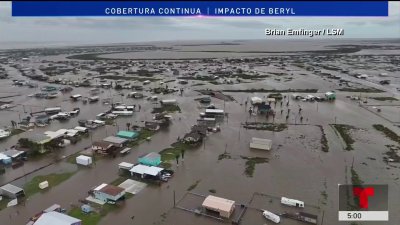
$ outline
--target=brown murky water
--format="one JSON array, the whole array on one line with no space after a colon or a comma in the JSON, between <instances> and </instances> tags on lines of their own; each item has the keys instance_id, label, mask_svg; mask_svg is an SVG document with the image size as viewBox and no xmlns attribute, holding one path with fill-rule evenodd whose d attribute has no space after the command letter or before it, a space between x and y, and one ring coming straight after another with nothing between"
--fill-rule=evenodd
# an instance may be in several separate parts
<instances>
[{"instance_id":1,"label":"brown murky water","mask_svg":"<svg viewBox=\"0 0 400 225\"><path fill-rule=\"evenodd\" d=\"M381 117L358 106L358 104L346 98L349 93L338 93L338 99L333 103L313 103L289 100L291 112L288 129L281 132L247 130L240 126L245 121L267 122L266 118L259 116L249 116L243 102L251 96L265 97L268 93L227 93L235 98L237 102L225 102L212 98L214 104L230 114L220 125L222 132L208 135L204 145L194 150L187 151L184 162L178 167L173 163L175 175L169 182L159 186L149 186L135 196L127 200L121 208L110 213L102 219L99 225L117 224L136 224L140 225L153 224L184 225L191 224L219 224L214 220L173 208L173 194L175 190L177 199L183 199L189 186L199 181L193 192L207 195L211 189L216 191L215 195L234 200L238 203L248 203L255 192L279 197L284 196L301 200L310 205L320 206L319 210L311 211L319 216L324 215L324 225L347 224L337 222L338 198L337 185L350 182L350 167L354 159L354 168L365 183L372 184L389 184L389 198L390 222L378 223L390 225L400 224L400 203L399 199L400 187L400 168L391 167L382 161L383 153L388 150L383 145L393 143L373 129L372 124L382 124L399 133L400 129ZM173 124L166 130L156 133L149 142L145 142L135 148L128 156L99 160L93 168L78 168L65 162L54 164L23 178L12 181L18 185L22 185L34 176L66 171L79 170L73 177L48 191L34 195L25 204L0 211L1 224L17 225L26 223L29 217L55 203L60 204L66 208L87 196L87 191L101 183L114 181L118 176L118 163L123 161L136 163L138 156L149 152L162 150L189 131L191 126L195 124L199 114L203 110L195 99L200 95L191 89L211 88L216 89L275 88L279 89L296 88L318 88L321 93L337 88L337 84L310 74L306 76L299 76L288 82L282 82L269 78L264 81L231 85L211 85L190 87L194 82L184 85L185 91L183 96L172 94L162 98L176 98L183 113L173 113ZM32 112L39 111L46 107L61 106L65 111L80 106L81 114L65 123L54 121L48 127L38 128L4 140L0 144L3 149L8 148L16 143L19 138L45 131L76 127L78 119L94 119L96 115L106 110L109 106L99 103L85 104L68 100L71 94L88 95L88 88L76 88L70 93L51 100L40 100L26 96L39 91L23 87L13 87L10 80L1 80L0 86L2 94L10 92L19 92L21 96L11 98L14 104L24 104L25 108L19 105L10 111L0 111L0 126L9 126L11 120L17 121ZM152 103L145 100L134 100L125 98L113 90L105 90L101 93L100 98L109 98L129 104L141 104L142 110L131 117L121 117L116 120L119 126L104 126L93 131L92 140L97 140L113 134L118 130L125 130L127 122L137 125L143 125L143 121L151 119ZM68 146L57 154L35 161L28 161L22 168L14 169L8 168L5 174L0 177L0 184L4 184L40 167L47 165L53 161L82 150L91 144L91 138L86 138L74 145ZM365 130L352 131L355 142L353 151L343 151L343 142L329 125L335 122L345 124L349 124ZM249 142L252 137L268 138L273 140L273 150L269 152L249 150ZM268 158L270 162L256 165L253 177L249 177L244 174L246 161L239 156ZM244 215L242 224L250 225L267 223L256 210L250 210ZM320 143L321 133L320 128L314 125L322 125L327 136L330 152L322 152ZM254 207L271 207L271 211L281 212L282 208L265 204L268 199L258 198L252 203ZM277 104L275 122L284 124L287 108L284 103L284 114L280 114L281 106ZM12 79L25 79L15 69L7 67ZM309 125L293 125L299 122L298 107L303 108L304 123ZM231 159L218 160L218 156L226 151L231 155ZM392 117L396 118L396 109L383 110ZM286 221L281 224L300 224L300 222ZM188 200L190 206L195 207L196 202ZM170 83L170 86L182 87L176 83ZM327 192L326 201L321 192ZM165 80L174 78L171 74ZM156 81L149 86L157 86ZM377 158L371 161L368 157ZM146 91L147 96L152 94Z\"/></svg>"}]
</instances>

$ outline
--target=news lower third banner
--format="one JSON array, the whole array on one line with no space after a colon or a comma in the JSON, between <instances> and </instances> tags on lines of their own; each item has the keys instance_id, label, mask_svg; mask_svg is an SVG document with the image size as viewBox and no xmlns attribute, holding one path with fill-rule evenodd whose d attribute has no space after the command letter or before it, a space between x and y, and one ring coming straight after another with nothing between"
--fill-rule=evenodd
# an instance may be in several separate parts
<instances>
[{"instance_id":1,"label":"news lower third banner","mask_svg":"<svg viewBox=\"0 0 400 225\"><path fill-rule=\"evenodd\" d=\"M372 16L388 16L388 1L283 1L180 1L96 1L12 1L12 16L18 17L75 16L165 16L173 17L178 16L195 16L199 17L218 16L296 16L300 17L305 16L337 16L341 17L346 16L355 16L359 17Z\"/></svg>"}]
</instances>

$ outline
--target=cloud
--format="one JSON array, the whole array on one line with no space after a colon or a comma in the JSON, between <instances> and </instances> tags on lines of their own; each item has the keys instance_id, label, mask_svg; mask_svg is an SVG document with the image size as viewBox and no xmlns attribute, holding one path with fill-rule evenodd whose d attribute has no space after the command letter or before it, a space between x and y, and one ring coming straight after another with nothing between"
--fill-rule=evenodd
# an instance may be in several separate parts
<instances>
[{"instance_id":1,"label":"cloud","mask_svg":"<svg viewBox=\"0 0 400 225\"><path fill-rule=\"evenodd\" d=\"M373 37L400 37L400 2L390 2L389 17L365 17L361 18L353 17L204 17L200 18L196 17L35 17L11 17L11 2L0 2L0 41L12 41L16 40L29 42L33 40L42 41L58 41L113 42L140 41L186 39L230 39L234 38L243 39L265 38L262 31L266 28L275 28L279 29L292 28L318 29L323 28L343 28L348 31L346 37L364 38Z\"/></svg>"}]
</instances>

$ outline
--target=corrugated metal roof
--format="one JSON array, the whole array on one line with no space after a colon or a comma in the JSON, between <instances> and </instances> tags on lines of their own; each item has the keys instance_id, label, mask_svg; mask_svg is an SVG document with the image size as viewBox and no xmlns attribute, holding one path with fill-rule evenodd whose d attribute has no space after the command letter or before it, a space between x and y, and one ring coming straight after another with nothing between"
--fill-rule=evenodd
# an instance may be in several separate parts
<instances>
[{"instance_id":1,"label":"corrugated metal roof","mask_svg":"<svg viewBox=\"0 0 400 225\"><path fill-rule=\"evenodd\" d=\"M54 212L49 212L42 214L39 218L34 224L35 225L69 225L74 224L78 222L80 222L82 221L78 219L61 213L56 212L52 211Z\"/></svg>"}]
</instances>

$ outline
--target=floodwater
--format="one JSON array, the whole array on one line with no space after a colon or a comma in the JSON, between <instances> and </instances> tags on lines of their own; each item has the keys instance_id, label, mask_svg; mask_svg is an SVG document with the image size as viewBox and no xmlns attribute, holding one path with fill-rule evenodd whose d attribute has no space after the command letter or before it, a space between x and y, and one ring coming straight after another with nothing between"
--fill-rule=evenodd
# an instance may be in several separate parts
<instances>
[{"instance_id":1,"label":"floodwater","mask_svg":"<svg viewBox=\"0 0 400 225\"><path fill-rule=\"evenodd\" d=\"M386 144L396 144L372 128L372 124L382 124L400 134L400 129L381 116L393 118L396 116L395 104L389 105L390 110L383 109L384 115L378 115L359 106L356 102L345 97L354 93L338 92L338 99L332 103L325 102L313 103L290 100L289 106L291 110L289 120L285 119L288 108L286 104L273 106L277 113L274 123L289 123L288 129L280 132L249 130L244 129L241 124L247 121L268 122L264 116L249 116L244 101L253 96L265 97L268 93L227 93L237 100L229 103L213 98L213 104L229 113L221 124L221 132L210 134L202 146L186 152L184 162L180 162L179 168L173 161L174 178L160 186L149 186L133 197L127 200L121 208L106 215L98 225L119 224L162 224L187 225L189 220L191 224L219 224L216 220L199 216L173 207L173 194L175 190L177 201L188 202L191 208L200 203L188 199L186 194L189 187L198 182L192 192L204 195L211 194L209 190L215 190L215 195L233 200L240 204L248 204L256 192L277 197L284 196L304 201L306 205L318 206L320 210L305 211L324 216L324 225L346 225L350 223L338 222L338 184L351 183L350 168L352 164L362 180L367 184L389 184L389 198L390 222L378 223L388 225L400 224L400 203L399 199L400 187L400 165L389 165L383 161ZM172 94L161 96L162 99L173 98L177 99L182 112L173 114L172 124L168 129L157 132L149 142L145 142L135 147L126 157L107 158L97 161L93 168L78 168L63 161L49 166L26 177L19 177L36 169L50 164L56 159L84 150L93 141L115 134L117 130L125 130L127 121L134 125L144 125L143 121L152 119L151 111L154 104L144 99L139 100L129 99L112 89L103 89L100 99L109 98L129 104L140 104L143 108L130 117L121 117L116 120L117 125L98 128L92 132L92 138L86 138L74 145L67 146L58 153L38 160L26 162L24 166L17 169L8 168L5 175L0 176L0 184L11 182L21 186L34 176L52 173L79 170L75 175L61 184L43 193L36 194L27 200L25 205L21 205L0 211L1 224L24 225L29 218L42 209L56 203L68 208L87 196L87 191L104 182L110 182L118 178L118 165L121 161L136 163L138 157L146 153L164 149L188 132L204 109L194 99L201 95L192 89L236 89L259 88L271 89L306 88L317 88L320 95L325 92L339 87L337 83L304 71L297 71L291 81L279 81L273 78L248 83L195 86L190 86L198 81L190 81L188 85L181 85L177 83L167 83L171 87L184 88L184 95ZM71 102L68 97L73 94L89 95L89 88L75 88L72 92L51 100L31 98L26 96L40 90L12 86L11 79L25 79L13 68L4 66L12 78L0 82L1 94L18 93L22 96L12 97L13 103L19 105L10 111L0 111L0 126L9 126L11 120L17 121L32 112L36 112L48 107L60 106L67 111L79 106L82 110L78 116L62 123L54 121L47 127L39 128L8 138L0 143L2 149L8 148L16 143L19 138L48 130L54 131L60 128L72 128L76 126L79 119L94 119L96 115L108 109L109 106L101 103L87 104L80 102ZM352 131L352 136L356 140L353 151L342 150L344 143L335 133L330 124L335 123L350 124L358 129ZM250 150L248 146L252 137L273 139L273 150L269 152ZM249 177L244 173L247 161L240 156L268 158L268 162L256 165L253 177ZM242 224L249 225L267 223L258 211L251 209L243 217ZM283 207L267 204L268 199L258 198L252 202L251 207L268 207L277 213L282 213ZM322 125L329 144L329 152L321 152L321 130L317 125ZM303 123L300 125L298 108L302 107ZM217 157L225 152L232 157L221 160ZM173 75L164 75L160 77L166 80L177 79ZM282 224L302 224L291 221L283 221ZM158 86L157 81L144 88ZM143 92L147 95L154 95L147 91ZM80 76L70 76L71 80ZM386 94L367 94L381 96ZM326 200L322 192L327 194ZM122 90L125 94L130 91ZM39 83L42 87L46 83Z\"/></svg>"}]
</instances>

